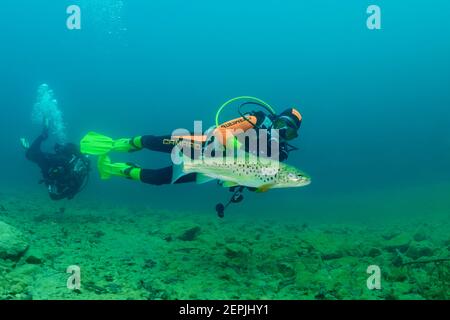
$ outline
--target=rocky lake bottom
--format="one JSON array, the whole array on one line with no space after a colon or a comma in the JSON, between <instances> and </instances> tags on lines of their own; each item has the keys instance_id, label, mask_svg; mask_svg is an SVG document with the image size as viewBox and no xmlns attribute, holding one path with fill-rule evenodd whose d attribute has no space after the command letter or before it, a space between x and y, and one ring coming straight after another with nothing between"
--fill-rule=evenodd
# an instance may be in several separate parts
<instances>
[{"instance_id":1,"label":"rocky lake bottom","mask_svg":"<svg viewBox=\"0 0 450 320\"><path fill-rule=\"evenodd\" d=\"M233 217L221 219L212 214L158 210L143 206L119 206L94 203L76 203L65 207L43 200L9 196L0 198L0 299L296 299L448 299L450 295L450 220L448 214L437 215L432 219L417 218L376 225L327 223L310 225L299 220ZM70 274L66 272L69 266L80 266L80 290L72 290L66 287ZM379 266L381 289L368 290L368 266Z\"/></svg>"}]
</instances>

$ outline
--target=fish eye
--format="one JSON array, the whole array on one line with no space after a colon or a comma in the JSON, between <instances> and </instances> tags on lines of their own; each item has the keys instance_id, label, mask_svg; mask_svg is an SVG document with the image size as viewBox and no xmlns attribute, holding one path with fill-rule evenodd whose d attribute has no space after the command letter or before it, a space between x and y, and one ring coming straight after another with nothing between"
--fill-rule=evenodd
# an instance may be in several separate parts
<instances>
[{"instance_id":1,"label":"fish eye","mask_svg":"<svg viewBox=\"0 0 450 320\"><path fill-rule=\"evenodd\" d=\"M294 179L296 180L300 177L298 176L297 175L293 173L289 173L288 176L289 179Z\"/></svg>"}]
</instances>

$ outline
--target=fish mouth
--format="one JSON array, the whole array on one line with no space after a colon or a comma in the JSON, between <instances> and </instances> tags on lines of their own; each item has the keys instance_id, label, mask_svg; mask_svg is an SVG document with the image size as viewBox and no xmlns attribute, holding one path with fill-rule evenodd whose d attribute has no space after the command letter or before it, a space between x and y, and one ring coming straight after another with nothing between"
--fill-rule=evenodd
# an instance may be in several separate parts
<instances>
[{"instance_id":1,"label":"fish mouth","mask_svg":"<svg viewBox=\"0 0 450 320\"><path fill-rule=\"evenodd\" d=\"M298 182L299 182L299 186L306 186L310 185L312 181L311 182L311 178L307 176L302 176L304 177L300 178Z\"/></svg>"},{"instance_id":2,"label":"fish mouth","mask_svg":"<svg viewBox=\"0 0 450 320\"><path fill-rule=\"evenodd\" d=\"M307 185L311 184L311 179L299 178L301 179L295 180L291 180L291 187L300 187L309 186Z\"/></svg>"}]
</instances>

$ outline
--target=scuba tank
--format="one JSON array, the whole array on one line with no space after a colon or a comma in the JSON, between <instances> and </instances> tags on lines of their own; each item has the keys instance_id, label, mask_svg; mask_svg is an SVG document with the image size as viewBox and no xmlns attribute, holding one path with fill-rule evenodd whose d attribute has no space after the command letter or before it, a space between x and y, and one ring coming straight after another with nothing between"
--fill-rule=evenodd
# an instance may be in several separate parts
<instances>
[{"instance_id":1,"label":"scuba tank","mask_svg":"<svg viewBox=\"0 0 450 320\"><path fill-rule=\"evenodd\" d=\"M43 182L47 185L48 191L51 197L56 199L60 199L62 195L67 195L67 198L70 199L86 187L89 179L90 161L88 157L79 153L77 146L70 144L63 145L57 145L55 149L56 152L69 160L64 164L50 169L47 175L48 177Z\"/></svg>"}]
</instances>

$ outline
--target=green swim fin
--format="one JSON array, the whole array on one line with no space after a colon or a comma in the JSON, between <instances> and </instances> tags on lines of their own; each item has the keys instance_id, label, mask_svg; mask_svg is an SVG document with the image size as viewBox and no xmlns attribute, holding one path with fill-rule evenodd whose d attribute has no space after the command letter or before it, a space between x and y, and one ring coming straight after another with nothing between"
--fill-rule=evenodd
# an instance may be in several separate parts
<instances>
[{"instance_id":1,"label":"green swim fin","mask_svg":"<svg viewBox=\"0 0 450 320\"><path fill-rule=\"evenodd\" d=\"M126 152L131 152L139 150L142 148L141 141L141 137L130 138L126 138L115 140L111 138L101 134L94 132L90 132L81 140L80 145L81 152L85 154L96 155L105 155L111 151Z\"/></svg>"},{"instance_id":2,"label":"green swim fin","mask_svg":"<svg viewBox=\"0 0 450 320\"><path fill-rule=\"evenodd\" d=\"M95 132L90 132L80 141L80 147L81 153L85 154L94 155L103 155L108 153L112 150L114 143L113 139Z\"/></svg>"},{"instance_id":3,"label":"green swim fin","mask_svg":"<svg viewBox=\"0 0 450 320\"><path fill-rule=\"evenodd\" d=\"M109 179L113 176L123 177L134 180L140 180L140 176L141 168L135 165L128 163L112 163L110 158L106 155L103 155L98 158L98 162L97 164L101 179L105 180Z\"/></svg>"}]
</instances>

